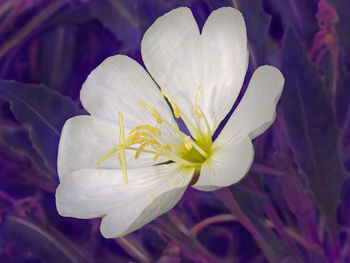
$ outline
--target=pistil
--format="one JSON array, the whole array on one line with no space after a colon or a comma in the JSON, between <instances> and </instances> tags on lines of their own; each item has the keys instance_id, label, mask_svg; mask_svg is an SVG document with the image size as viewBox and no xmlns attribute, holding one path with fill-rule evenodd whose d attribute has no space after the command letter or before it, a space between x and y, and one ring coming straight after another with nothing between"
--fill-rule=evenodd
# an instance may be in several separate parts
<instances>
[{"instance_id":1,"label":"pistil","mask_svg":"<svg viewBox=\"0 0 350 263\"><path fill-rule=\"evenodd\" d=\"M198 104L198 98L200 91L200 86L197 91L194 106L194 111L198 120L204 120L207 130L204 135L185 113L181 111L168 92L161 88L161 93L169 102L172 108L175 117L178 118L182 117L189 128L191 133L196 137L191 137L180 131L178 127L163 119L156 109L149 105L141 99L139 101L142 107L148 110L155 119L157 124L163 124L173 132L175 136L180 137L179 143L175 143L168 140L161 136L162 134L161 130L157 127L149 125L140 125L130 130L129 137L125 138L123 119L122 113L118 111L120 129L119 144L99 159L96 163L98 171L102 162L104 161L115 153L119 152L118 158L122 167L124 182L128 184L125 150L135 151L135 160L139 157L141 153L153 154L153 161L156 161L161 156L165 157L170 160L185 166L195 167L199 171L202 164L210 156L211 142L211 130L207 119L202 110ZM132 147L138 143L139 147ZM154 150L146 149L150 147Z\"/></svg>"}]
</instances>

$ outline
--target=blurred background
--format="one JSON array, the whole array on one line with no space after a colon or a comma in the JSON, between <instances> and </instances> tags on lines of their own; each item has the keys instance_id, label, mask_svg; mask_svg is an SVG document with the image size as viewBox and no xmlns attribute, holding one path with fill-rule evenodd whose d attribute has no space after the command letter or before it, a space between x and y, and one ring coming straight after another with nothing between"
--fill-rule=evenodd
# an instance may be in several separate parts
<instances>
[{"instance_id":1,"label":"blurred background","mask_svg":"<svg viewBox=\"0 0 350 263\"><path fill-rule=\"evenodd\" d=\"M350 262L350 181L347 174L350 169L350 17L350 3L346 0L232 0L29 0L0 0L0 263L158 262L171 262L304 263ZM202 192L189 188L182 199L174 209L136 232L119 239L104 239L99 232L100 219L84 220L60 217L56 211L54 194L58 183L56 168L57 147L62 126L67 118L86 113L79 102L79 91L89 72L109 56L124 53L141 63L140 42L145 31L159 16L179 6L190 7L201 29L211 11L223 6L234 6L242 12L247 26L250 56L249 67L242 94L253 71L260 65L269 64L281 69L286 79L284 90L278 107L276 120L272 127L254 141L255 159L251 171L240 183L219 191Z\"/></svg>"}]
</instances>

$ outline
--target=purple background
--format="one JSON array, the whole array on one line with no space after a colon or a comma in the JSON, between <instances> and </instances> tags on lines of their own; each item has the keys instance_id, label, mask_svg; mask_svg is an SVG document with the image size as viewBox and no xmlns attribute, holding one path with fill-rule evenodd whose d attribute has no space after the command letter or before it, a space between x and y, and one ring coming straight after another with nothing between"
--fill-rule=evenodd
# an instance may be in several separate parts
<instances>
[{"instance_id":1,"label":"purple background","mask_svg":"<svg viewBox=\"0 0 350 263\"><path fill-rule=\"evenodd\" d=\"M6 0L0 2L0 262L8 263L125 262L270 262L283 263L306 262L316 263L331 262L350 262L350 181L346 170L350 170L350 116L348 108L350 100L350 6L347 0L239 0L235 1L203 0L69 0ZM116 54L125 54L141 62L140 42L145 31L157 17L179 6L189 6L201 28L210 12L222 6L237 6L246 20L250 53L250 63L242 95L253 71L260 65L269 64L281 69L286 79L284 90L277 111L277 118L272 127L254 141L255 159L251 171L240 183L219 191L202 192L189 188L177 207L136 232L119 239L104 239L99 232L99 220L81 220L61 217L57 214L54 195L58 182L56 171L57 146L61 129L66 119L79 114L86 114L79 101L79 91L88 74L107 57Z\"/></svg>"}]
</instances>

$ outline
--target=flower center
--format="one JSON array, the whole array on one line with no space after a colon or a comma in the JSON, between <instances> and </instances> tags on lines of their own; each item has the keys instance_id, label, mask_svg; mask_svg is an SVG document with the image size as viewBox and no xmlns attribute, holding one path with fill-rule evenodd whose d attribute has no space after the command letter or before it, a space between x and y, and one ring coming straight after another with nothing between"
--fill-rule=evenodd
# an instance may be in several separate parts
<instances>
[{"instance_id":1,"label":"flower center","mask_svg":"<svg viewBox=\"0 0 350 263\"><path fill-rule=\"evenodd\" d=\"M124 182L127 184L128 180L127 175L126 158L125 151L135 151L135 160L139 157L141 153L149 154L153 154L153 161L157 161L160 155L171 161L176 162L185 166L193 167L200 169L201 165L208 159L211 153L212 139L212 133L207 119L198 104L198 97L200 93L200 87L197 89L194 106L194 112L197 119L194 123L178 106L170 96L170 94L161 88L161 93L167 100L171 106L174 115L178 120L181 116L188 127L192 136L186 135L176 126L163 119L157 110L140 99L139 102L142 107L149 111L154 118L157 124L156 126L148 125L140 125L130 130L127 139L125 135L122 111L118 112L120 129L119 144L112 149L100 158L96 163L98 171L101 163L117 152L119 152L117 156L122 167L123 171ZM172 134L175 140L170 140L162 136L159 126L164 125ZM205 126L205 133L198 128L201 124Z\"/></svg>"}]
</instances>

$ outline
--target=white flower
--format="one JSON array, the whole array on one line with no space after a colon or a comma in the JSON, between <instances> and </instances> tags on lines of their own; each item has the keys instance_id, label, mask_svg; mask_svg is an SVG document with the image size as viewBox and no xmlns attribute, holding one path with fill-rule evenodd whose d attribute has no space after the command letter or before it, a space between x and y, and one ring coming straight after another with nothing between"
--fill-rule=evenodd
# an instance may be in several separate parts
<instances>
[{"instance_id":1,"label":"white flower","mask_svg":"<svg viewBox=\"0 0 350 263\"><path fill-rule=\"evenodd\" d=\"M252 76L246 93L226 125L214 142L211 136L232 107L240 91L248 65L248 57L245 21L240 12L232 8L221 8L211 13L200 34L198 27L189 9L181 7L162 16L146 31L141 44L142 58L150 75L136 62L128 57L119 55L108 58L91 73L84 84L80 96L82 104L91 115L71 118L64 125L59 146L58 161L58 172L60 183L56 193L57 210L61 215L79 218L89 218L102 217L101 232L107 238L123 236L141 227L173 207L179 200L188 186L207 191L218 189L236 183L248 172L253 160L254 153L251 141L266 130L274 120L276 105L282 90L284 79L278 69L270 66L259 67ZM179 130L173 116L182 118L192 135L188 136ZM152 78L158 83L160 91Z\"/></svg>"}]
</instances>

